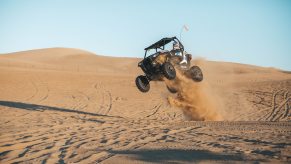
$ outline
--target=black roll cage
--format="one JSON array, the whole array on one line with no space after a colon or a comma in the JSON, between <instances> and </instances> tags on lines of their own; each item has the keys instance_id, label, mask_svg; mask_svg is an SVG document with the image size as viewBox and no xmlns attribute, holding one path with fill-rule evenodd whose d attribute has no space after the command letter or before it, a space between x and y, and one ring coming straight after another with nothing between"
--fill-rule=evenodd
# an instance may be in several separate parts
<instances>
[{"instance_id":1,"label":"black roll cage","mask_svg":"<svg viewBox=\"0 0 291 164\"><path fill-rule=\"evenodd\" d=\"M146 59L147 52L152 49L155 49L157 53L158 51L158 49L164 50L165 49L165 45L173 41L174 41L178 42L180 47L179 47L182 52L184 51L184 47L178 38L174 36L174 37L167 38L169 37L163 38L155 43L144 49L145 51L144 59L145 57Z\"/></svg>"}]
</instances>

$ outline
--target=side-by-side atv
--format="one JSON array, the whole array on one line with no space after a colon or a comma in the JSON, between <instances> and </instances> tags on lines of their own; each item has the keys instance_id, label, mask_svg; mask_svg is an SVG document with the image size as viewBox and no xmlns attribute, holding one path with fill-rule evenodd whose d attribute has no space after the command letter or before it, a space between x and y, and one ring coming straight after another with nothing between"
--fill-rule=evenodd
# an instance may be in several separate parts
<instances>
[{"instance_id":1,"label":"side-by-side atv","mask_svg":"<svg viewBox=\"0 0 291 164\"><path fill-rule=\"evenodd\" d=\"M174 80L176 77L176 69L179 69L186 77L190 78L196 82L199 82L203 80L203 75L201 69L197 66L192 66L191 68L190 62L192 58L192 55L185 52L184 47L180 41L176 37L164 38L146 48L145 47L145 52L144 59L137 64L142 69L145 74L143 75L139 75L135 80L137 88L142 92L148 92L150 88L150 81L162 81L164 77L170 80ZM180 47L170 50L165 50L165 45L172 42ZM174 88L166 87L173 93L178 92ZM150 50L155 50L155 53L148 56L147 55ZM184 59L186 58L187 62L183 62L183 55L185 55Z\"/></svg>"}]
</instances>

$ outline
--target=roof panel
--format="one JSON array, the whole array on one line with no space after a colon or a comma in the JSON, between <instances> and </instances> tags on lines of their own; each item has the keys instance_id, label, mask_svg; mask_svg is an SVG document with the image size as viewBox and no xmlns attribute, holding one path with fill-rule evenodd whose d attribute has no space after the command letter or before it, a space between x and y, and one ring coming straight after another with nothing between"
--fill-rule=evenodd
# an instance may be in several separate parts
<instances>
[{"instance_id":1,"label":"roof panel","mask_svg":"<svg viewBox=\"0 0 291 164\"><path fill-rule=\"evenodd\" d=\"M167 38L164 38L160 40L146 48L144 49L146 50L159 48L167 44L177 38L175 37L170 37L172 38L165 37Z\"/></svg>"}]
</instances>

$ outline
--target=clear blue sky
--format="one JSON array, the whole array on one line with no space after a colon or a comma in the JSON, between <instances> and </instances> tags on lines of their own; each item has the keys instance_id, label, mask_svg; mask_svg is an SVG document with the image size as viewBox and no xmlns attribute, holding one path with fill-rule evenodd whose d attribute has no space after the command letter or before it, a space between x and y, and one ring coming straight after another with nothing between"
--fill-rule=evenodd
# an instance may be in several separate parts
<instances>
[{"instance_id":1,"label":"clear blue sky","mask_svg":"<svg viewBox=\"0 0 291 164\"><path fill-rule=\"evenodd\" d=\"M163 37L174 36L179 36L181 27L185 24L189 27L189 31L182 34L182 40L187 51L193 54L210 60L229 61L291 70L291 0L158 0L80 0L0 0L0 53L5 53L33 49L53 47L67 47L84 49L101 55L139 57L144 55L144 48Z\"/></svg>"}]
</instances>

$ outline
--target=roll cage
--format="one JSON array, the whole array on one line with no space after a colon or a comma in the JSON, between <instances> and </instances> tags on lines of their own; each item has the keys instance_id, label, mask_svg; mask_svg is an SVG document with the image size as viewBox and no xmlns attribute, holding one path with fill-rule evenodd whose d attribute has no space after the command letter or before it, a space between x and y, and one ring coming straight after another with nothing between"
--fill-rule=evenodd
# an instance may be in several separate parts
<instances>
[{"instance_id":1,"label":"roll cage","mask_svg":"<svg viewBox=\"0 0 291 164\"><path fill-rule=\"evenodd\" d=\"M144 49L145 51L144 59L145 57L146 59L147 52L152 49L153 49L157 50L155 51L158 52L158 49L163 50L165 49L165 45L173 41L175 41L179 43L180 48L182 52L184 51L184 47L181 42L180 42L178 38L174 37L169 37L171 38L165 37L167 38L163 38L155 43L149 46Z\"/></svg>"}]
</instances>

